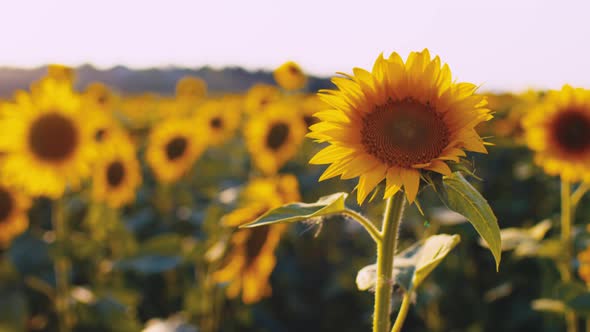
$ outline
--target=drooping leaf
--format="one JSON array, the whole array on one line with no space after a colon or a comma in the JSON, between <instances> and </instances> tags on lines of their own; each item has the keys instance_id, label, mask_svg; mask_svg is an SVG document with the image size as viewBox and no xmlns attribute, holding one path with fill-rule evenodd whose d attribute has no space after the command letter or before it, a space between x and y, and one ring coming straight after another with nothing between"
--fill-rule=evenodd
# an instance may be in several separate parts
<instances>
[{"instance_id":1,"label":"drooping leaf","mask_svg":"<svg viewBox=\"0 0 590 332\"><path fill-rule=\"evenodd\" d=\"M399 285L407 291L411 291L419 287L426 278L442 261L448 254L460 241L459 235L440 234L431 236L424 241L416 243L395 256L394 261L393 279L395 283ZM366 290L374 288L377 276L376 271L377 267L375 263L364 267L358 272L356 280L357 286L359 290Z\"/></svg>"},{"instance_id":2,"label":"drooping leaf","mask_svg":"<svg viewBox=\"0 0 590 332\"><path fill-rule=\"evenodd\" d=\"M463 215L474 227L479 234L487 243L493 255L496 262L496 267L498 270L501 258L501 237L497 219L488 203L478 191L462 176L460 172L456 172L448 176L444 176L441 181L435 182L436 191L443 202L448 208Z\"/></svg>"},{"instance_id":3,"label":"drooping leaf","mask_svg":"<svg viewBox=\"0 0 590 332\"><path fill-rule=\"evenodd\" d=\"M269 211L257 219L252 222L242 226L247 228L279 223L290 223L302 221L312 218L319 217L344 211L346 209L344 202L348 195L347 193L336 193L331 195L322 197L315 203L302 203L300 202L287 204Z\"/></svg>"}]
</instances>

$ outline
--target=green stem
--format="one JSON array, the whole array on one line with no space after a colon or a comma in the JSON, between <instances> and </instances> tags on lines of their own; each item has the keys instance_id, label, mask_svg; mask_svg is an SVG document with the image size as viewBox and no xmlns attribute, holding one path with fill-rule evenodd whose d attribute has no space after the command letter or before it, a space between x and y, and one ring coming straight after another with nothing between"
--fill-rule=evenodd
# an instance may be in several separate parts
<instances>
[{"instance_id":1,"label":"green stem","mask_svg":"<svg viewBox=\"0 0 590 332\"><path fill-rule=\"evenodd\" d=\"M584 182L578 186L576 190L572 193L571 198L571 204L572 210L575 210L583 196L590 190L590 183Z\"/></svg>"},{"instance_id":2,"label":"green stem","mask_svg":"<svg viewBox=\"0 0 590 332\"><path fill-rule=\"evenodd\" d=\"M70 262L67 258L65 244L68 239L68 229L64 212L63 200L59 199L54 201L52 218L53 226L56 238L56 243L59 248L58 255L55 259L54 267L56 283L56 291L55 304L58 317L59 331L64 332L70 331L70 327L72 322L69 305L69 280Z\"/></svg>"},{"instance_id":3,"label":"green stem","mask_svg":"<svg viewBox=\"0 0 590 332\"><path fill-rule=\"evenodd\" d=\"M572 210L571 201L571 184L562 178L561 183L561 239L564 250L564 261L559 265L561 265L560 269L562 281L566 282L570 282L572 278L572 275L570 267L570 263L572 259L572 240L571 236L572 232L572 221L571 214ZM567 329L567 332L577 332L577 319L574 312L569 310L565 312L565 317Z\"/></svg>"},{"instance_id":4,"label":"green stem","mask_svg":"<svg viewBox=\"0 0 590 332\"><path fill-rule=\"evenodd\" d=\"M347 215L356 221L363 226L377 244L378 243L380 242L382 237L380 232L379 231L372 222L365 218L361 215L355 211L347 209L342 212L343 214Z\"/></svg>"},{"instance_id":5,"label":"green stem","mask_svg":"<svg viewBox=\"0 0 590 332\"><path fill-rule=\"evenodd\" d=\"M393 282L392 278L393 272L393 265L399 226L401 222L405 201L405 197L403 192L398 192L394 196L387 199L383 220L381 234L381 240L377 244L377 273L374 314L373 327L373 332L388 332L390 325L390 315L391 301Z\"/></svg>"},{"instance_id":6,"label":"green stem","mask_svg":"<svg viewBox=\"0 0 590 332\"><path fill-rule=\"evenodd\" d=\"M400 332L402 328L408 313L411 304L410 293L411 292L405 292L403 298L401 306L393 327L391 331L392 332Z\"/></svg>"}]
</instances>

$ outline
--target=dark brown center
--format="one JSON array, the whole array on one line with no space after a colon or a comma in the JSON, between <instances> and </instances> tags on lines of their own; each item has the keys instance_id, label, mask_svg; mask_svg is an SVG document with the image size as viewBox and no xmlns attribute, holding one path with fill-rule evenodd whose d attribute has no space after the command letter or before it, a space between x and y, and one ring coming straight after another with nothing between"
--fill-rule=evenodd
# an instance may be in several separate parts
<instances>
[{"instance_id":1,"label":"dark brown center","mask_svg":"<svg viewBox=\"0 0 590 332\"><path fill-rule=\"evenodd\" d=\"M107 103L108 99L108 97L104 94L100 94L97 99L97 102L101 105L105 105Z\"/></svg>"},{"instance_id":2,"label":"dark brown center","mask_svg":"<svg viewBox=\"0 0 590 332\"><path fill-rule=\"evenodd\" d=\"M188 142L186 138L180 136L176 137L169 141L165 148L168 160L173 161L183 156L188 146Z\"/></svg>"},{"instance_id":3,"label":"dark brown center","mask_svg":"<svg viewBox=\"0 0 590 332\"><path fill-rule=\"evenodd\" d=\"M251 229L251 233L246 243L247 266L258 257L267 240L270 229L270 227L264 226L265 227L253 228Z\"/></svg>"},{"instance_id":4,"label":"dark brown center","mask_svg":"<svg viewBox=\"0 0 590 332\"><path fill-rule=\"evenodd\" d=\"M554 140L560 148L564 150L568 153L575 154L583 153L590 150L590 117L577 110L572 110L559 113L552 123L552 135Z\"/></svg>"},{"instance_id":5,"label":"dark brown center","mask_svg":"<svg viewBox=\"0 0 590 332\"><path fill-rule=\"evenodd\" d=\"M273 124L267 135L266 140L266 146L275 151L279 150L284 144L287 140L289 135L290 129L288 124L282 122L278 122Z\"/></svg>"},{"instance_id":6,"label":"dark brown center","mask_svg":"<svg viewBox=\"0 0 590 332\"><path fill-rule=\"evenodd\" d=\"M63 161L72 155L79 143L78 139L79 134L73 122L64 116L57 113L47 113L34 121L31 126L28 138L29 147L34 154L39 158L46 161L55 162Z\"/></svg>"},{"instance_id":7,"label":"dark brown center","mask_svg":"<svg viewBox=\"0 0 590 332\"><path fill-rule=\"evenodd\" d=\"M216 117L212 119L211 118L210 124L212 128L217 129L222 129L223 127L223 121L220 117Z\"/></svg>"},{"instance_id":8,"label":"dark brown center","mask_svg":"<svg viewBox=\"0 0 590 332\"><path fill-rule=\"evenodd\" d=\"M96 130L95 135L95 141L100 142L102 142L104 139L106 135L107 131L105 128L100 128Z\"/></svg>"},{"instance_id":9,"label":"dark brown center","mask_svg":"<svg viewBox=\"0 0 590 332\"><path fill-rule=\"evenodd\" d=\"M364 117L361 133L361 140L366 152L388 165L409 168L413 165L426 163L439 156L449 142L449 131L441 115L429 105L424 105L412 99L405 99L400 101L390 100L386 103L377 107Z\"/></svg>"},{"instance_id":10,"label":"dark brown center","mask_svg":"<svg viewBox=\"0 0 590 332\"><path fill-rule=\"evenodd\" d=\"M10 216L11 215L14 208L14 203L15 203L12 196L8 191L3 188L0 188L0 223L7 221L7 220Z\"/></svg>"},{"instance_id":11,"label":"dark brown center","mask_svg":"<svg viewBox=\"0 0 590 332\"><path fill-rule=\"evenodd\" d=\"M110 164L107 168L107 181L110 187L118 187L123 181L125 177L125 168L122 162L118 161L115 161Z\"/></svg>"},{"instance_id":12,"label":"dark brown center","mask_svg":"<svg viewBox=\"0 0 590 332\"><path fill-rule=\"evenodd\" d=\"M300 74L300 70L295 66L293 65L289 65L288 68L289 72L293 75L298 75Z\"/></svg>"}]
</instances>

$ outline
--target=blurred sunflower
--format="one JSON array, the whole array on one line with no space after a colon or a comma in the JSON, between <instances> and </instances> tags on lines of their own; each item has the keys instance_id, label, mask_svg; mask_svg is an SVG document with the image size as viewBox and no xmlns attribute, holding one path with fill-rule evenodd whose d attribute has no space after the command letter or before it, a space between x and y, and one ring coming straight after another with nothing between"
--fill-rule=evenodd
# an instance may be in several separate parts
<instances>
[{"instance_id":1,"label":"blurred sunflower","mask_svg":"<svg viewBox=\"0 0 590 332\"><path fill-rule=\"evenodd\" d=\"M193 122L187 120L182 118L171 118L159 124L153 128L149 136L149 140L146 155L147 162L159 180L164 183L174 182L184 175L192 166L195 161L201 154L204 150L206 146L205 138L202 134L203 130L196 130Z\"/></svg>"},{"instance_id":2,"label":"blurred sunflower","mask_svg":"<svg viewBox=\"0 0 590 332\"><path fill-rule=\"evenodd\" d=\"M278 102L269 105L266 111L249 119L244 128L244 133L246 140L247 147L255 165L259 169L265 174L269 175L277 173L280 168L288 161L295 156L306 132L305 125L302 119L298 116L296 108L291 103Z\"/></svg>"},{"instance_id":3,"label":"blurred sunflower","mask_svg":"<svg viewBox=\"0 0 590 332\"><path fill-rule=\"evenodd\" d=\"M62 83L66 83L73 86L76 77L74 69L68 66L63 65L59 64L50 64L47 68L47 77L54 80Z\"/></svg>"},{"instance_id":4,"label":"blurred sunflower","mask_svg":"<svg viewBox=\"0 0 590 332\"><path fill-rule=\"evenodd\" d=\"M525 130L525 138L528 146L535 152L535 162L542 167L547 174L561 176L564 180L573 182L585 179L590 180L590 90L580 89L575 89L567 85L560 91L552 91L547 94L543 101L525 115L522 122Z\"/></svg>"},{"instance_id":5,"label":"blurred sunflower","mask_svg":"<svg viewBox=\"0 0 590 332\"><path fill-rule=\"evenodd\" d=\"M159 109L159 99L157 95L150 93L145 93L140 95L125 98L121 101L120 106L121 115L123 116L123 120L127 126L136 129L142 129L148 127L162 118Z\"/></svg>"},{"instance_id":6,"label":"blurred sunflower","mask_svg":"<svg viewBox=\"0 0 590 332\"><path fill-rule=\"evenodd\" d=\"M578 252L577 258L579 263L578 274L580 278L581 279L588 285L590 285L590 247L587 247L587 248L579 253Z\"/></svg>"},{"instance_id":7,"label":"blurred sunflower","mask_svg":"<svg viewBox=\"0 0 590 332\"><path fill-rule=\"evenodd\" d=\"M490 134L500 137L509 138L511 143L522 144L524 143L524 133L522 125L522 119L529 109L534 108L539 101L541 96L537 91L531 90L526 91L526 92L513 96L514 100L510 105L508 109L503 109L503 117L501 114L495 113L496 119L492 122L492 129ZM494 111L490 104L490 109Z\"/></svg>"},{"instance_id":8,"label":"blurred sunflower","mask_svg":"<svg viewBox=\"0 0 590 332\"><path fill-rule=\"evenodd\" d=\"M292 61L288 61L280 66L275 70L273 74L274 78L278 85L287 90L298 90L304 87L307 82L307 78L301 69L298 64Z\"/></svg>"},{"instance_id":9,"label":"blurred sunflower","mask_svg":"<svg viewBox=\"0 0 590 332\"><path fill-rule=\"evenodd\" d=\"M27 211L30 206L31 202L27 196L20 192L10 188L4 185L0 185L0 247L5 248L9 246L13 238L14 238L24 232L28 227L28 220Z\"/></svg>"},{"instance_id":10,"label":"blurred sunflower","mask_svg":"<svg viewBox=\"0 0 590 332\"><path fill-rule=\"evenodd\" d=\"M256 84L249 89L246 95L244 102L244 109L247 114L253 115L258 113L264 110L267 106L281 98L280 90L276 87L271 85L263 84Z\"/></svg>"},{"instance_id":11,"label":"blurred sunflower","mask_svg":"<svg viewBox=\"0 0 590 332\"><path fill-rule=\"evenodd\" d=\"M113 136L108 145L101 149L101 157L95 166L93 178L92 196L94 201L107 203L111 208L117 208L134 201L137 188L141 183L141 172L140 165L136 157L136 152L133 143L127 135L121 134Z\"/></svg>"},{"instance_id":12,"label":"blurred sunflower","mask_svg":"<svg viewBox=\"0 0 590 332\"><path fill-rule=\"evenodd\" d=\"M180 98L199 99L205 97L207 93L207 84L201 79L197 77L189 76L185 76L178 81L176 85L176 97Z\"/></svg>"},{"instance_id":13,"label":"blurred sunflower","mask_svg":"<svg viewBox=\"0 0 590 332\"><path fill-rule=\"evenodd\" d=\"M92 106L100 109L109 111L113 109L116 101L116 98L114 94L105 84L98 82L93 82L88 85L83 95L84 101L88 103Z\"/></svg>"},{"instance_id":14,"label":"blurred sunflower","mask_svg":"<svg viewBox=\"0 0 590 332\"><path fill-rule=\"evenodd\" d=\"M120 125L110 112L105 112L95 106L84 109L84 114L86 114L87 124L92 134L93 140L97 145L106 145L116 134L124 132Z\"/></svg>"},{"instance_id":15,"label":"blurred sunflower","mask_svg":"<svg viewBox=\"0 0 590 332\"><path fill-rule=\"evenodd\" d=\"M473 127L492 118L484 97L475 94L477 87L470 83L454 83L448 65L441 66L439 57L431 58L427 49L421 52L411 52L405 64L397 53L392 53L388 60L379 55L371 72L358 68L353 69L354 76L336 77L331 80L340 90L322 90L320 96L332 109L316 113L321 122L312 126L308 136L320 142L330 142L328 146L313 157L310 164L331 164L321 176L320 181L340 175L343 180L359 177L357 188L357 199L360 205L369 193L382 181L386 180L385 198L391 197L403 187L409 201L414 202L418 191L422 171L432 171L447 175L451 173L447 161L458 162L465 154L464 150L486 153L484 142Z\"/></svg>"},{"instance_id":16,"label":"blurred sunflower","mask_svg":"<svg viewBox=\"0 0 590 332\"><path fill-rule=\"evenodd\" d=\"M240 229L233 234L230 243L229 254L221 269L214 273L213 278L218 283L230 282L226 291L228 298L236 298L242 292L242 302L249 304L254 303L270 295L272 290L269 282L269 278L276 264L274 252L279 243L281 236L286 230L287 225L281 224L251 229ZM265 179L258 179L251 181L241 194L246 198L242 203L243 207L223 217L223 223L228 226L238 226L254 220L270 209L286 203L299 200L299 190L296 178L292 174Z\"/></svg>"},{"instance_id":17,"label":"blurred sunflower","mask_svg":"<svg viewBox=\"0 0 590 332\"><path fill-rule=\"evenodd\" d=\"M328 107L318 96L314 95L304 97L300 104L300 108L302 116L307 128L316 123L320 120L314 116L314 114L324 109L327 109Z\"/></svg>"},{"instance_id":18,"label":"blurred sunflower","mask_svg":"<svg viewBox=\"0 0 590 332\"><path fill-rule=\"evenodd\" d=\"M233 137L240 123L241 115L238 109L233 109L228 107L228 104L221 100L208 100L199 107L194 117L194 121L198 123L199 126L205 126L207 129L207 134L202 134L207 137L210 145L215 146L221 145Z\"/></svg>"},{"instance_id":19,"label":"blurred sunflower","mask_svg":"<svg viewBox=\"0 0 590 332\"><path fill-rule=\"evenodd\" d=\"M86 121L82 120L80 112L80 99L67 84L48 79L42 81L36 94L20 94L15 104L4 104L5 114L0 121L0 150L7 153L0 165L0 171L10 184L23 189L32 196L44 195L54 199L61 196L68 185L77 187L82 179L90 173L90 163L95 154L91 133Z\"/></svg>"}]
</instances>

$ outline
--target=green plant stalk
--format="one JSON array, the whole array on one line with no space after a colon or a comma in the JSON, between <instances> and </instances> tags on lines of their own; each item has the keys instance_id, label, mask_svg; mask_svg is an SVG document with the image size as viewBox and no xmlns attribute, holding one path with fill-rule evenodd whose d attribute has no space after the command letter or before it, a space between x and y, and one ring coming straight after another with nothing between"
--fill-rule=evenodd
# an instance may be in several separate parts
<instances>
[{"instance_id":1,"label":"green plant stalk","mask_svg":"<svg viewBox=\"0 0 590 332\"><path fill-rule=\"evenodd\" d=\"M73 320L70 312L69 299L69 273L71 264L65 253L65 244L68 239L68 229L64 212L63 200L59 199L54 202L52 212L52 219L56 242L59 249L58 254L54 261L54 265L56 284L56 289L55 304L58 317L59 332L69 332Z\"/></svg>"},{"instance_id":2,"label":"green plant stalk","mask_svg":"<svg viewBox=\"0 0 590 332\"><path fill-rule=\"evenodd\" d=\"M405 292L403 297L401 306L397 317L396 318L394 325L391 331L392 332L400 332L402 328L408 313L411 303L410 294L412 294L408 291L409 292Z\"/></svg>"},{"instance_id":3,"label":"green plant stalk","mask_svg":"<svg viewBox=\"0 0 590 332\"><path fill-rule=\"evenodd\" d=\"M563 282L570 282L572 278L572 274L570 266L570 263L572 259L572 240L571 236L572 232L572 221L571 214L572 210L571 199L571 186L570 182L562 178L561 183L561 240L564 251L564 258L560 268L561 277ZM577 332L577 318L572 310L567 310L565 313L567 332Z\"/></svg>"},{"instance_id":4,"label":"green plant stalk","mask_svg":"<svg viewBox=\"0 0 590 332\"><path fill-rule=\"evenodd\" d=\"M388 332L390 327L390 313L393 282L392 278L393 274L393 266L399 227L403 213L405 202L404 192L398 191L395 195L387 199L382 225L381 236L381 241L377 241L377 276L375 292L375 299L373 327L373 332Z\"/></svg>"},{"instance_id":5,"label":"green plant stalk","mask_svg":"<svg viewBox=\"0 0 590 332\"><path fill-rule=\"evenodd\" d=\"M342 212L341 213L350 217L356 221L364 227L365 229L370 235L376 243L380 242L382 238L381 239L381 234L379 230L367 219L365 218L360 214L352 210L346 210Z\"/></svg>"}]
</instances>

